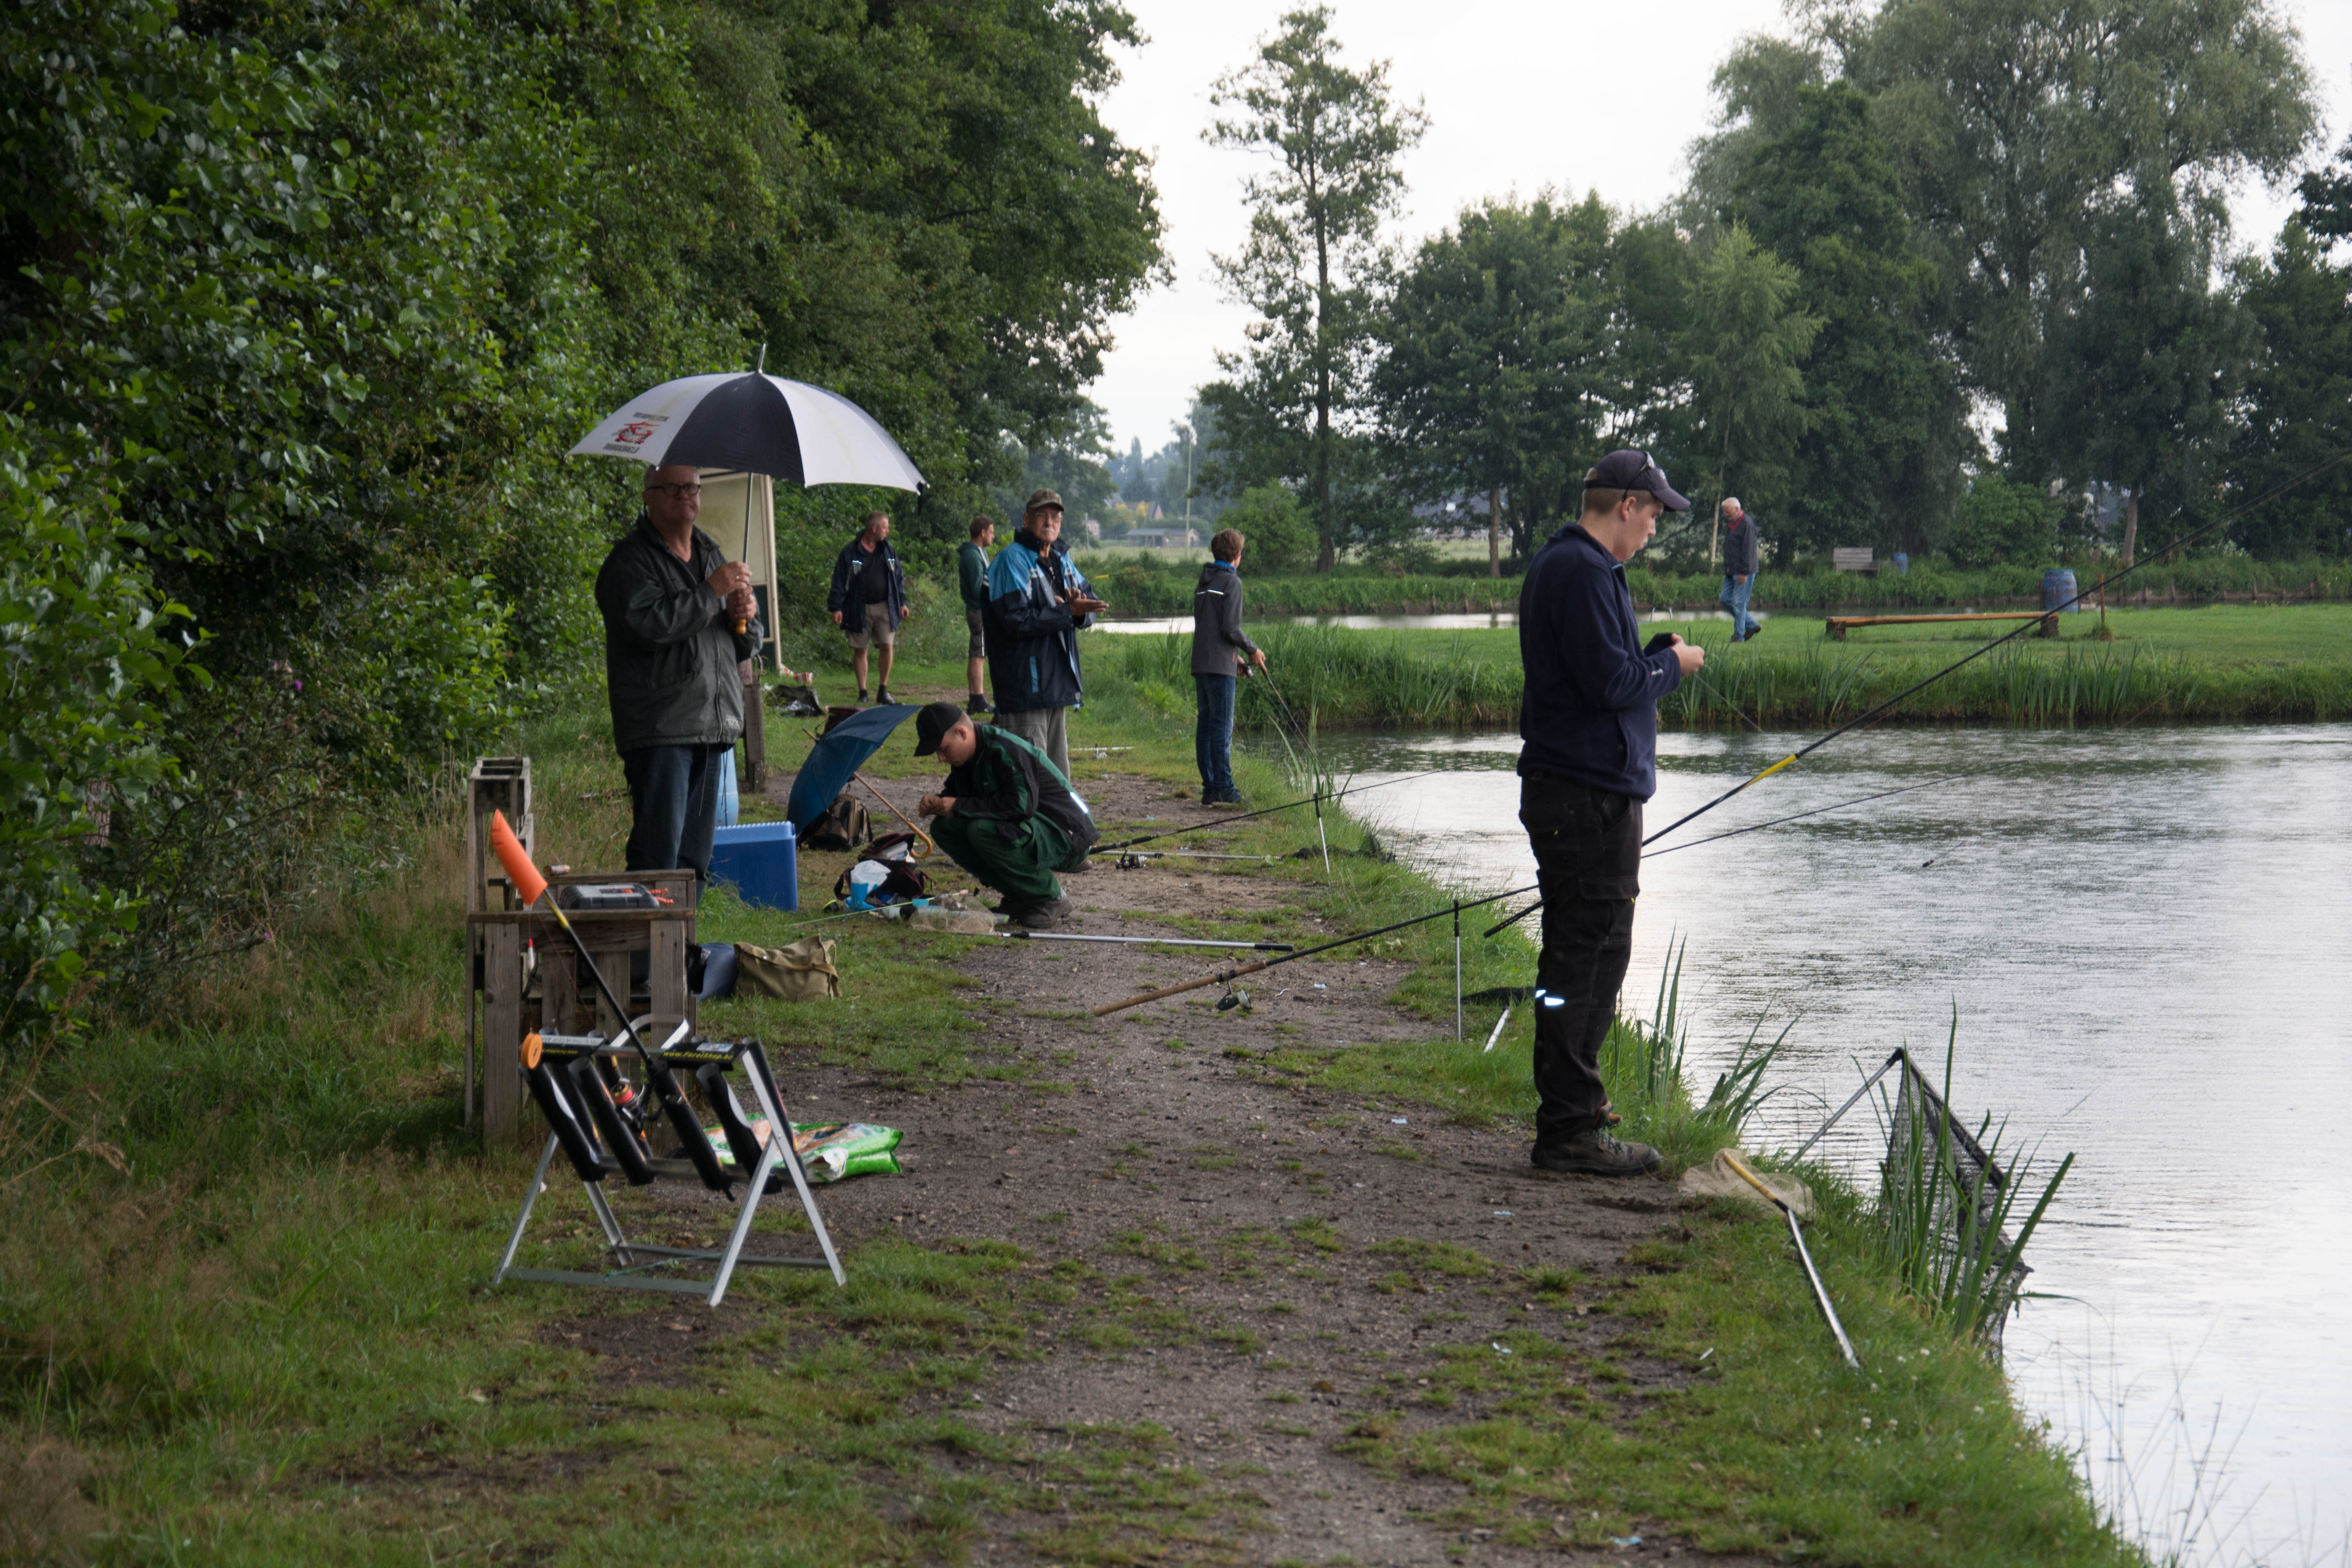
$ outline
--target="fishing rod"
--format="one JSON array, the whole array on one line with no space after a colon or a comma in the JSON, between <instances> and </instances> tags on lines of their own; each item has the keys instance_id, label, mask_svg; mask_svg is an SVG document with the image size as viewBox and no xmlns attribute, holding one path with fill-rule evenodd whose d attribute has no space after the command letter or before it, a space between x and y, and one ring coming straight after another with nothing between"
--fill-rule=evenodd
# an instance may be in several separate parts
<instances>
[{"instance_id":1,"label":"fishing rod","mask_svg":"<svg viewBox=\"0 0 2352 1568\"><path fill-rule=\"evenodd\" d=\"M2120 571L2104 574L2094 584L2008 633L1996 637L1828 732L1642 840L1643 848L1851 731L1874 722L1915 695L2012 641L2036 630L2047 616L2062 613L2095 594L2103 598L2109 585L2224 528L2279 497L2352 458L2350 448L2306 469L2214 521L2176 538ZM1515 918L1523 918L1541 905L1539 901Z\"/></svg>"},{"instance_id":2,"label":"fishing rod","mask_svg":"<svg viewBox=\"0 0 2352 1568\"><path fill-rule=\"evenodd\" d=\"M1092 1009L1092 1016L1099 1017L1137 1005L1233 979L1444 918L1467 909L1473 909L1535 890L1533 887L1521 887L1477 899L1453 902L1430 913L1287 953L1274 959L1240 965L1204 977Z\"/></svg>"},{"instance_id":3,"label":"fishing rod","mask_svg":"<svg viewBox=\"0 0 2352 1568\"><path fill-rule=\"evenodd\" d=\"M1167 858L1202 858L1269 864L1275 864L1279 858L1274 856L1179 850L1139 851L1122 851L1115 863L1119 868L1139 868L1150 859Z\"/></svg>"},{"instance_id":4,"label":"fishing rod","mask_svg":"<svg viewBox=\"0 0 2352 1568\"><path fill-rule=\"evenodd\" d=\"M1280 692L1269 671L1261 665L1255 672L1266 680L1267 688L1299 742L1307 748L1310 765L1317 773L1318 790L1314 801L1316 823L1327 879L1331 873L1328 835L1322 808L1321 773L1315 757L1312 739L1298 722L1295 712Z\"/></svg>"},{"instance_id":5,"label":"fishing rod","mask_svg":"<svg viewBox=\"0 0 2352 1568\"><path fill-rule=\"evenodd\" d=\"M1428 770L1423 772L1310 796L1279 805L1217 818L1179 828L1163 830L1109 844L1096 845L1090 852L1100 854L1187 833L1217 827L1326 800L1336 800L1350 795L1434 775L1445 770Z\"/></svg>"},{"instance_id":6,"label":"fishing rod","mask_svg":"<svg viewBox=\"0 0 2352 1568\"><path fill-rule=\"evenodd\" d=\"M1642 858L1649 858L1761 830L1797 820L1902 794L1954 783L1991 771L2001 764L1989 764L1984 767L1900 787L1885 790L1717 834L1675 846L1646 852Z\"/></svg>"},{"instance_id":7,"label":"fishing rod","mask_svg":"<svg viewBox=\"0 0 2352 1568\"><path fill-rule=\"evenodd\" d=\"M1261 942L1144 936L1129 936L1037 931L1024 930L991 933L1005 940L1201 947L1286 952L1294 952L1294 944Z\"/></svg>"},{"instance_id":8,"label":"fishing rod","mask_svg":"<svg viewBox=\"0 0 2352 1568\"><path fill-rule=\"evenodd\" d=\"M1995 770L2000 763L1987 766L1843 801L1661 849L1644 851L1643 860L1769 828L1801 819L1898 795L1955 783ZM1489 928L1482 936L1490 938L1531 914L1542 906L1539 900Z\"/></svg>"}]
</instances>

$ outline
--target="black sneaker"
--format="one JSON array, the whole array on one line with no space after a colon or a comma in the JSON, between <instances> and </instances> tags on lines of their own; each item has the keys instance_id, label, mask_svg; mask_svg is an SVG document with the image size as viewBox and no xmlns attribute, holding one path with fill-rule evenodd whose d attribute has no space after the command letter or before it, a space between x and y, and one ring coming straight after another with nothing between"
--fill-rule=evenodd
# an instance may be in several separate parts
<instances>
[{"instance_id":1,"label":"black sneaker","mask_svg":"<svg viewBox=\"0 0 2352 1568\"><path fill-rule=\"evenodd\" d=\"M1663 1163L1660 1154L1649 1145L1622 1141L1604 1131L1597 1131L1557 1143L1536 1145L1530 1162L1540 1169L1565 1173L1587 1173L1610 1176L1645 1174L1656 1171Z\"/></svg>"},{"instance_id":2,"label":"black sneaker","mask_svg":"<svg viewBox=\"0 0 2352 1568\"><path fill-rule=\"evenodd\" d=\"M876 700L878 705L893 705L896 700L887 687L878 687L876 693Z\"/></svg>"},{"instance_id":3,"label":"black sneaker","mask_svg":"<svg viewBox=\"0 0 2352 1568\"><path fill-rule=\"evenodd\" d=\"M862 706L866 705L868 700L866 691L861 688L857 692L856 700L857 705Z\"/></svg>"},{"instance_id":4,"label":"black sneaker","mask_svg":"<svg viewBox=\"0 0 2352 1568\"><path fill-rule=\"evenodd\" d=\"M1745 640L1753 641L1763 628L1762 623L1750 621Z\"/></svg>"},{"instance_id":5,"label":"black sneaker","mask_svg":"<svg viewBox=\"0 0 2352 1568\"><path fill-rule=\"evenodd\" d=\"M984 694L974 693L970 695L965 706L967 713L974 715L990 714L994 710Z\"/></svg>"}]
</instances>

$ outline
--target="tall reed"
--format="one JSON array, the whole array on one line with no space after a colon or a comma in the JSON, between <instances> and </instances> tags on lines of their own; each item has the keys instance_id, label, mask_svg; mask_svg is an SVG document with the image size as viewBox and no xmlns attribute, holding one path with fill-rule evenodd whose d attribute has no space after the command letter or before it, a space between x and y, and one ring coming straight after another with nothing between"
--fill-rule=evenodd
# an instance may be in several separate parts
<instances>
[{"instance_id":1,"label":"tall reed","mask_svg":"<svg viewBox=\"0 0 2352 1568\"><path fill-rule=\"evenodd\" d=\"M1902 1058L1899 1087L1884 1108L1889 1142L1875 1209L1882 1258L1904 1288L1957 1336L1998 1344L2006 1317L2022 1297L2027 1273L2021 1258L2074 1161L2069 1152L2027 1210L2027 1184L2020 1171L2001 1165L1999 1132L1987 1118L1971 1135L1948 1110L1951 1072L1957 1044L1957 1008L1944 1067L1942 1093L1930 1088L1907 1053ZM2023 1214L2014 1238L2008 1229Z\"/></svg>"}]
</instances>

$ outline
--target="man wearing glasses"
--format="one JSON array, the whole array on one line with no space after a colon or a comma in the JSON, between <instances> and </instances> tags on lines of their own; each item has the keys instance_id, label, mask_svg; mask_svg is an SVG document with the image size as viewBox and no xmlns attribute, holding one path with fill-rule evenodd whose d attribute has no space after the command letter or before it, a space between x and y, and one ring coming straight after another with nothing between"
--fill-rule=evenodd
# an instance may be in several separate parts
<instances>
[{"instance_id":1,"label":"man wearing glasses","mask_svg":"<svg viewBox=\"0 0 2352 1568\"><path fill-rule=\"evenodd\" d=\"M1643 643L1622 566L1651 539L1663 510L1690 507L1645 453L1622 449L1610 454L1585 475L1581 516L1559 529L1532 560L1523 583L1518 618L1524 671L1520 816L1533 847L1543 903L1533 1068L1539 1105L1533 1163L1554 1172L1629 1176L1654 1170L1662 1162L1654 1148L1616 1139L1599 1059L1628 966L1642 839L1643 805L1655 791L1656 702L1702 666L1704 650L1667 633Z\"/></svg>"},{"instance_id":2,"label":"man wearing glasses","mask_svg":"<svg viewBox=\"0 0 2352 1568\"><path fill-rule=\"evenodd\" d=\"M595 598L604 625L609 707L634 813L625 861L629 870L664 870L688 866L707 881L716 816L719 767L732 766L731 749L744 730L742 662L758 655L761 637L747 565L725 561L716 542L696 527L701 489L697 468L671 466L647 471L638 522L610 552L596 579Z\"/></svg>"}]
</instances>

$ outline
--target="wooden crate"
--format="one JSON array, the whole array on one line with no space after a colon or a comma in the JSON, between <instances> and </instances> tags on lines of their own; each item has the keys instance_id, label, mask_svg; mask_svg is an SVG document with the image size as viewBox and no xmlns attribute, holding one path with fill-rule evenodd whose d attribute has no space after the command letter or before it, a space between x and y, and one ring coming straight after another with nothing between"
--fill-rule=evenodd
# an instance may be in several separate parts
<instances>
[{"instance_id":1,"label":"wooden crate","mask_svg":"<svg viewBox=\"0 0 2352 1568\"><path fill-rule=\"evenodd\" d=\"M602 1001L551 912L499 908L468 914L468 929L480 947L484 1061L482 1104L485 1148L515 1139L520 1129L524 1095L518 1064L522 1039L535 1029L615 1034L623 1024ZM627 1002L631 957L640 952L648 953L648 1013L656 1042L681 1020L698 1022L698 1003L687 986L687 957L696 940L695 875L682 868L662 872L568 872L549 877L551 886L628 881L653 888L676 900L671 906L648 910L567 911L568 918L615 993Z\"/></svg>"}]
</instances>

